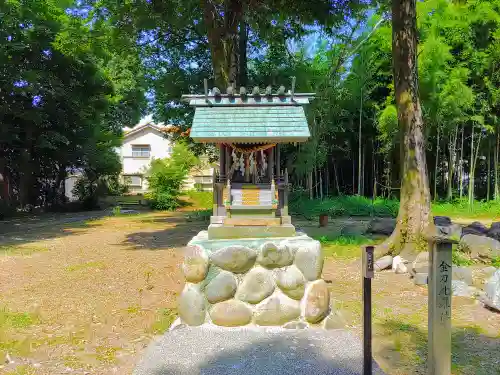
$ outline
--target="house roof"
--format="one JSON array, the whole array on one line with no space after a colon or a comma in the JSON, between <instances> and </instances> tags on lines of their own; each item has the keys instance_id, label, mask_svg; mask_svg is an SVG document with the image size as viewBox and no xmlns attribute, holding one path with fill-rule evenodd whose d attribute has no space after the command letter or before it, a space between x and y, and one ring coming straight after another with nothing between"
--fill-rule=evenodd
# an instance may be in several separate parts
<instances>
[{"instance_id":1,"label":"house roof","mask_svg":"<svg viewBox=\"0 0 500 375\"><path fill-rule=\"evenodd\" d=\"M212 143L231 142L235 143L304 142L311 136L303 106L308 103L313 94L272 94L268 92L262 96L260 93L248 95L244 94L236 95L186 95L182 97L189 101L190 105L196 108L191 130L190 137L197 142Z\"/></svg>"},{"instance_id":2,"label":"house roof","mask_svg":"<svg viewBox=\"0 0 500 375\"><path fill-rule=\"evenodd\" d=\"M147 122L149 123L140 124L130 129L126 129L124 132L124 137L126 138L138 133L143 130L147 128L150 128L159 132L164 132L167 128L171 126L172 125L155 124L151 122Z\"/></svg>"},{"instance_id":3,"label":"house roof","mask_svg":"<svg viewBox=\"0 0 500 375\"><path fill-rule=\"evenodd\" d=\"M304 142L309 138L310 134L304 110L301 106L275 107L200 107L196 109L191 130L190 137L197 142L214 143L224 142L245 143L290 142Z\"/></svg>"}]
</instances>

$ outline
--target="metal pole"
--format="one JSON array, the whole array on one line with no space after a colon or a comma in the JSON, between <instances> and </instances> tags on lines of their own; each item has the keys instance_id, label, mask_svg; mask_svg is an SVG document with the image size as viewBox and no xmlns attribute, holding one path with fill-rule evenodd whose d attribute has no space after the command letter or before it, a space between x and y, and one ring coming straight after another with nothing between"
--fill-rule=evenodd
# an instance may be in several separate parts
<instances>
[{"instance_id":1,"label":"metal pole","mask_svg":"<svg viewBox=\"0 0 500 375\"><path fill-rule=\"evenodd\" d=\"M374 246L366 246L362 254L363 272L363 375L372 375L372 303L371 282L374 275Z\"/></svg>"}]
</instances>

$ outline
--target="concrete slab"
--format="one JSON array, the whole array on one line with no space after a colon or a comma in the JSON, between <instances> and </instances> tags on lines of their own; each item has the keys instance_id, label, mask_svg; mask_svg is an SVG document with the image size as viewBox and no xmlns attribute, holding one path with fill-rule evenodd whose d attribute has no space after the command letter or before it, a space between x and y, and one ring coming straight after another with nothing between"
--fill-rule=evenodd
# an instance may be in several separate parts
<instances>
[{"instance_id":1,"label":"concrete slab","mask_svg":"<svg viewBox=\"0 0 500 375\"><path fill-rule=\"evenodd\" d=\"M233 374L266 375L306 374L311 375L362 375L362 344L360 339L351 332L343 330L335 330L329 331L316 329L288 330L281 328L263 328L257 327L221 328L207 325L198 327L184 327L168 332L151 344L133 374L138 375L225 375ZM374 362L374 375L384 375Z\"/></svg>"}]
</instances>

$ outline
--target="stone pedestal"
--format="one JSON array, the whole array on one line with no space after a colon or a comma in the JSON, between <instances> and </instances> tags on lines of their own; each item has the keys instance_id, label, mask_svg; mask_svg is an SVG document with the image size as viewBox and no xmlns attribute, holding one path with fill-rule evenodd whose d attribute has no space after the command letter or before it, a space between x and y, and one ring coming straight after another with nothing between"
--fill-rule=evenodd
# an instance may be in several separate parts
<instances>
[{"instance_id":1,"label":"stone pedestal","mask_svg":"<svg viewBox=\"0 0 500 375\"><path fill-rule=\"evenodd\" d=\"M186 284L179 301L179 313L182 323L193 326L211 323L219 326L232 327L249 325L264 326L304 327L323 324L330 311L330 294L326 283L320 279L323 266L323 258L320 243L304 234L287 237L224 239L208 239L207 231L202 231L190 241L186 249L183 267Z\"/></svg>"}]
</instances>

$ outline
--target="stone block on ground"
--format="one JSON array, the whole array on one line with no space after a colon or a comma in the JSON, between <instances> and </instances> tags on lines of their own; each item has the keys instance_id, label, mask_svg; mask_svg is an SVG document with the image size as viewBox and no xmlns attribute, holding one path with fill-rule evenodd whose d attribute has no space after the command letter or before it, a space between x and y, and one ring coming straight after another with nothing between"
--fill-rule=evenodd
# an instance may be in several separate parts
<instances>
[{"instance_id":1,"label":"stone block on ground","mask_svg":"<svg viewBox=\"0 0 500 375\"><path fill-rule=\"evenodd\" d=\"M293 263L293 255L291 251L286 244L281 244L277 245L270 242L262 244L257 260L258 263L265 267L270 268L282 267L290 265Z\"/></svg>"},{"instance_id":2,"label":"stone block on ground","mask_svg":"<svg viewBox=\"0 0 500 375\"><path fill-rule=\"evenodd\" d=\"M452 285L452 295L454 296L467 297L471 298L474 296L474 292L475 288L472 287L472 288L467 285L467 283L461 280L452 280L451 287Z\"/></svg>"},{"instance_id":3,"label":"stone block on ground","mask_svg":"<svg viewBox=\"0 0 500 375\"><path fill-rule=\"evenodd\" d=\"M469 234L481 236L485 236L488 233L489 229L483 224L479 222L474 222L462 228L462 236L469 235Z\"/></svg>"},{"instance_id":4,"label":"stone block on ground","mask_svg":"<svg viewBox=\"0 0 500 375\"><path fill-rule=\"evenodd\" d=\"M307 280L312 281L316 280L320 278L322 272L324 259L319 241L311 241L298 249L295 255L295 264L302 273Z\"/></svg>"},{"instance_id":5,"label":"stone block on ground","mask_svg":"<svg viewBox=\"0 0 500 375\"><path fill-rule=\"evenodd\" d=\"M330 293L327 285L324 280L317 280L312 283L307 287L304 304L305 308L304 315L307 321L311 323L318 323L326 317L329 312L330 306Z\"/></svg>"},{"instance_id":6,"label":"stone block on ground","mask_svg":"<svg viewBox=\"0 0 500 375\"><path fill-rule=\"evenodd\" d=\"M415 259L412 264L411 269L413 274L418 273L428 273L429 267L429 252L420 252Z\"/></svg>"},{"instance_id":7,"label":"stone block on ground","mask_svg":"<svg viewBox=\"0 0 500 375\"><path fill-rule=\"evenodd\" d=\"M468 253L472 258L479 259L492 259L496 257L500 256L500 242L492 238L479 235L467 234L462 237L459 244L459 250Z\"/></svg>"},{"instance_id":8,"label":"stone block on ground","mask_svg":"<svg viewBox=\"0 0 500 375\"><path fill-rule=\"evenodd\" d=\"M234 299L215 304L210 310L209 313L213 323L220 326L231 327L242 326L246 325L250 323L252 318L252 311L246 304L241 301Z\"/></svg>"},{"instance_id":9,"label":"stone block on ground","mask_svg":"<svg viewBox=\"0 0 500 375\"><path fill-rule=\"evenodd\" d=\"M389 268L392 267L393 259L393 257L389 255L387 255L380 258L375 261L374 266L375 271L381 271Z\"/></svg>"},{"instance_id":10,"label":"stone block on ground","mask_svg":"<svg viewBox=\"0 0 500 375\"><path fill-rule=\"evenodd\" d=\"M254 312L254 321L257 325L266 326L280 326L299 317L300 313L300 303L279 292L277 292L257 305Z\"/></svg>"},{"instance_id":11,"label":"stone block on ground","mask_svg":"<svg viewBox=\"0 0 500 375\"><path fill-rule=\"evenodd\" d=\"M394 230L396 226L396 219L390 218L375 218L370 221L368 228L368 233L387 235L391 235Z\"/></svg>"},{"instance_id":12,"label":"stone block on ground","mask_svg":"<svg viewBox=\"0 0 500 375\"><path fill-rule=\"evenodd\" d=\"M206 301L204 296L201 292L197 286L190 284L186 284L179 298L178 309L179 315L183 323L185 323L191 326L198 326L204 323L206 315Z\"/></svg>"},{"instance_id":13,"label":"stone block on ground","mask_svg":"<svg viewBox=\"0 0 500 375\"><path fill-rule=\"evenodd\" d=\"M428 273L416 273L413 277L414 284L422 286L423 285L427 285L428 283Z\"/></svg>"},{"instance_id":14,"label":"stone block on ground","mask_svg":"<svg viewBox=\"0 0 500 375\"><path fill-rule=\"evenodd\" d=\"M294 299L300 300L304 296L305 286L306 281L304 277L300 271L295 265L290 265L292 266L277 269L274 271L276 283L283 293Z\"/></svg>"},{"instance_id":15,"label":"stone block on ground","mask_svg":"<svg viewBox=\"0 0 500 375\"><path fill-rule=\"evenodd\" d=\"M448 226L452 225L452 222L450 218L445 216L434 216L433 221L434 219L434 224L437 226Z\"/></svg>"},{"instance_id":16,"label":"stone block on ground","mask_svg":"<svg viewBox=\"0 0 500 375\"><path fill-rule=\"evenodd\" d=\"M485 293L485 297L483 301L487 306L500 312L500 270L499 268L487 282L484 289Z\"/></svg>"},{"instance_id":17,"label":"stone block on ground","mask_svg":"<svg viewBox=\"0 0 500 375\"><path fill-rule=\"evenodd\" d=\"M248 272L244 277L236 293L236 298L242 301L255 304L260 302L272 294L275 288L275 283L271 271L268 270L261 267L256 267Z\"/></svg>"},{"instance_id":18,"label":"stone block on ground","mask_svg":"<svg viewBox=\"0 0 500 375\"><path fill-rule=\"evenodd\" d=\"M291 374L324 375L362 375L362 342L357 334L344 330L336 330L328 331L316 329L255 329L250 327L236 328L226 328L211 326L181 328L165 334L150 344L134 371L133 375L249 375L286 375ZM384 375L375 361L373 367L373 375Z\"/></svg>"},{"instance_id":19,"label":"stone block on ground","mask_svg":"<svg viewBox=\"0 0 500 375\"><path fill-rule=\"evenodd\" d=\"M408 272L408 270L406 264L405 265L406 261L399 255L393 258L392 269L396 274L404 274Z\"/></svg>"},{"instance_id":20,"label":"stone block on ground","mask_svg":"<svg viewBox=\"0 0 500 375\"><path fill-rule=\"evenodd\" d=\"M491 226L487 233L487 235L488 237L496 239L498 241L500 241L500 222L493 222Z\"/></svg>"},{"instance_id":21,"label":"stone block on ground","mask_svg":"<svg viewBox=\"0 0 500 375\"><path fill-rule=\"evenodd\" d=\"M248 247L239 245L232 245L220 249L211 254L210 255L210 259L214 264L223 269L229 271L236 273L246 273L254 264L257 256L256 251Z\"/></svg>"},{"instance_id":22,"label":"stone block on ground","mask_svg":"<svg viewBox=\"0 0 500 375\"><path fill-rule=\"evenodd\" d=\"M236 291L237 287L237 281L235 277L231 272L225 271L221 271L218 275L213 278L208 284L205 289L205 294L207 298L208 302L213 303L224 301L233 297Z\"/></svg>"},{"instance_id":23,"label":"stone block on ground","mask_svg":"<svg viewBox=\"0 0 500 375\"><path fill-rule=\"evenodd\" d=\"M488 267L477 268L473 270L473 285L477 287L483 287L486 282L491 278L496 271L497 270L495 267L491 266L486 266Z\"/></svg>"},{"instance_id":24,"label":"stone block on ground","mask_svg":"<svg viewBox=\"0 0 500 375\"><path fill-rule=\"evenodd\" d=\"M473 283L473 276L472 269L468 267L453 266L452 269L452 278L453 280L462 281L466 283L468 285L472 285Z\"/></svg>"}]
</instances>

